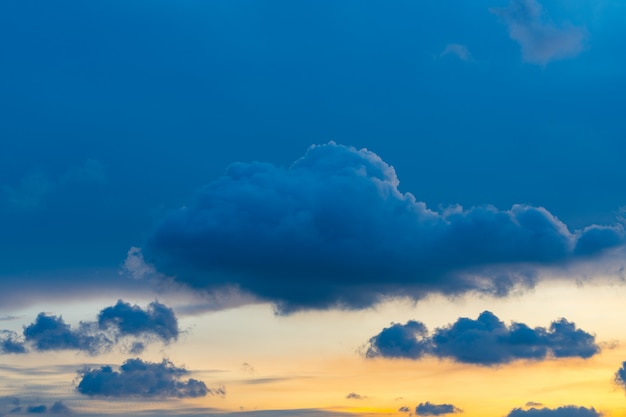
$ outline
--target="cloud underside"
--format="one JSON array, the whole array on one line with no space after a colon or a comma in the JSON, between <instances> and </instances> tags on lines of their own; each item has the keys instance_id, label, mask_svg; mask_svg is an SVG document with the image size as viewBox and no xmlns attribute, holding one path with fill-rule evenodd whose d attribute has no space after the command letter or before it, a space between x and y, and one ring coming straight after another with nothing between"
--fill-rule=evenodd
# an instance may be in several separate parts
<instances>
[{"instance_id":1,"label":"cloud underside","mask_svg":"<svg viewBox=\"0 0 626 417\"><path fill-rule=\"evenodd\" d=\"M120 366L120 371L115 371L109 366L104 366L100 368L83 370L80 374L80 380L77 386L77 391L81 394L92 396L112 397L177 398L202 397L211 394L224 395L224 389L212 390L208 389L204 382L195 379L181 380L181 378L189 373L186 369L174 366L171 362L164 360L160 363L145 362L140 359L130 359Z\"/></svg>"},{"instance_id":2,"label":"cloud underside","mask_svg":"<svg viewBox=\"0 0 626 417\"><path fill-rule=\"evenodd\" d=\"M559 358L572 357L589 358L600 351L593 335L576 328L575 324L563 319L552 322L549 328L540 327L532 328L522 323L513 322L509 327L497 318L493 313L485 311L475 320L468 318L461 318L447 327L437 328L430 336L427 329L421 322L410 321L405 324L393 324L369 340L365 354L369 358L398 358L419 359L425 356L432 356L449 359L458 362L487 366L504 364L517 360L542 360L550 357Z\"/></svg>"},{"instance_id":3,"label":"cloud underside","mask_svg":"<svg viewBox=\"0 0 626 417\"><path fill-rule=\"evenodd\" d=\"M521 45L523 61L544 65L551 61L576 56L583 50L587 34L586 30L568 23L558 25L548 20L544 13L542 6L535 0L511 0L507 8L493 9L492 12L501 17L508 27L510 37Z\"/></svg>"},{"instance_id":4,"label":"cloud underside","mask_svg":"<svg viewBox=\"0 0 626 417\"><path fill-rule=\"evenodd\" d=\"M331 143L312 147L287 169L264 163L237 163L229 167L225 175L202 188L188 206L173 211L161 221L144 249L145 261L155 266L159 272L199 290L210 291L226 287L236 287L261 299L275 303L280 313L303 309L336 307L354 309L368 307L388 297L407 296L417 299L434 292L451 295L474 291L506 296L516 286L533 286L538 267L560 265L598 255L623 243L623 228L619 224L610 227L593 225L574 232L544 208L518 204L505 211L489 206L469 208L453 207L438 211L431 210L409 193L401 193L394 169L371 151Z\"/></svg>"}]
</instances>

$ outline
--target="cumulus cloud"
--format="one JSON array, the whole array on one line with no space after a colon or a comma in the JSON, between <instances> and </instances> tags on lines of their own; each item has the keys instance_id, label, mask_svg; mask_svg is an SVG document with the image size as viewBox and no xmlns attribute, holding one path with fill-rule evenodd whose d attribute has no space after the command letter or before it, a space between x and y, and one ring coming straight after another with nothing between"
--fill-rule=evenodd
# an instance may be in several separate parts
<instances>
[{"instance_id":1,"label":"cumulus cloud","mask_svg":"<svg viewBox=\"0 0 626 417\"><path fill-rule=\"evenodd\" d=\"M22 340L14 331L0 330L0 353L25 353L30 349L38 351L69 350L77 350L86 352L93 355L108 351L119 342L124 341L129 343L129 351L134 354L139 354L144 350L147 342L158 340L166 344L177 339L179 334L178 321L172 309L156 301L151 303L144 309L139 306L127 303L119 299L115 305L101 310L96 322L80 322L77 328L73 328L60 316L50 315L43 312L38 315L33 323L24 327Z\"/></svg>"},{"instance_id":2,"label":"cumulus cloud","mask_svg":"<svg viewBox=\"0 0 626 417\"><path fill-rule=\"evenodd\" d=\"M78 330L71 329L70 325L64 322L63 318L52 315L48 315L42 312L37 317L35 322L24 328L23 334L26 342L35 349L39 351L60 350L80 350L95 354L108 349L112 342L103 334L91 334L90 325L82 323Z\"/></svg>"},{"instance_id":3,"label":"cumulus cloud","mask_svg":"<svg viewBox=\"0 0 626 417\"><path fill-rule=\"evenodd\" d=\"M463 411L450 404L433 404L429 402L421 403L416 407L415 411L417 415L426 416L436 416L455 413Z\"/></svg>"},{"instance_id":4,"label":"cumulus cloud","mask_svg":"<svg viewBox=\"0 0 626 417\"><path fill-rule=\"evenodd\" d=\"M116 305L103 309L98 316L98 325L101 330L112 330L120 336L126 336L130 335L139 337L149 335L156 337L165 343L176 340L179 334L179 331L177 319L172 309L156 301L149 304L145 310L137 305L132 305L119 299Z\"/></svg>"},{"instance_id":5,"label":"cumulus cloud","mask_svg":"<svg viewBox=\"0 0 626 417\"><path fill-rule=\"evenodd\" d=\"M451 44L447 44L443 51L439 55L440 57L449 56L454 56L463 61L471 61L472 57L467 46L460 44L453 43Z\"/></svg>"},{"instance_id":6,"label":"cumulus cloud","mask_svg":"<svg viewBox=\"0 0 626 417\"><path fill-rule=\"evenodd\" d=\"M586 30L568 23L557 25L547 18L540 3L536 0L511 0L507 8L492 9L492 12L501 17L508 27L510 37L521 45L523 59L527 62L544 65L551 61L574 56L580 53L584 48L584 42L587 36Z\"/></svg>"},{"instance_id":7,"label":"cumulus cloud","mask_svg":"<svg viewBox=\"0 0 626 417\"><path fill-rule=\"evenodd\" d=\"M555 266L599 254L624 242L624 231L621 225L609 227L594 226L573 232L544 208L515 204L510 210L502 211L490 206L432 211L411 194L399 192L398 179L393 168L372 152L331 143L312 147L287 169L264 163L237 163L229 167L225 175L201 189L190 205L171 212L161 221L144 249L146 260L164 274L195 289L209 292L234 286L261 299L273 302L279 312L287 313L293 310L337 307L354 309L368 307L388 297L407 296L417 299L434 292L450 295L473 291L505 296L513 287L534 285L536 267Z\"/></svg>"},{"instance_id":8,"label":"cumulus cloud","mask_svg":"<svg viewBox=\"0 0 626 417\"><path fill-rule=\"evenodd\" d=\"M539 409L533 408L526 410L518 408L512 410L506 417L599 417L602 415L592 407L592 408L579 407L569 405L571 406L565 406L554 409L544 408Z\"/></svg>"},{"instance_id":9,"label":"cumulus cloud","mask_svg":"<svg viewBox=\"0 0 626 417\"><path fill-rule=\"evenodd\" d=\"M615 375L615 382L623 388L626 389L626 362L625 360L622 364L621 368L619 368Z\"/></svg>"},{"instance_id":10,"label":"cumulus cloud","mask_svg":"<svg viewBox=\"0 0 626 417\"><path fill-rule=\"evenodd\" d=\"M549 328L540 327L532 328L522 323L513 322L509 327L501 321L491 312L485 311L475 320L468 318L460 318L454 323L446 327L436 328L431 337L423 323L411 321L405 324L393 324L369 340L365 354L367 358L381 357L418 359L427 355L451 359L458 362L487 366L503 364L518 360L541 360L550 357L558 358L571 357L589 358L600 351L594 336L576 328L575 324L562 319L552 322Z\"/></svg>"},{"instance_id":11,"label":"cumulus cloud","mask_svg":"<svg viewBox=\"0 0 626 417\"><path fill-rule=\"evenodd\" d=\"M210 394L225 395L224 387L213 390L208 389L204 382L194 379L180 380L189 373L185 368L177 367L171 362L165 359L159 363L145 362L140 359L129 359L115 372L111 366L105 366L95 369L86 369L80 372L80 380L76 388L79 393L91 396L114 397L156 397L160 398L175 397L179 398L196 397L202 397Z\"/></svg>"}]
</instances>

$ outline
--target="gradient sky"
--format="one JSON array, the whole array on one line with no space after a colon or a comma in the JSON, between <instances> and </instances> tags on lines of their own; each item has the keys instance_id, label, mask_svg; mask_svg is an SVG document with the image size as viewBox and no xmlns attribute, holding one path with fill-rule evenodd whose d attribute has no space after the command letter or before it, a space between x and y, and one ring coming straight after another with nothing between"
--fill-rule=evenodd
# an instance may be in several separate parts
<instances>
[{"instance_id":1,"label":"gradient sky","mask_svg":"<svg viewBox=\"0 0 626 417\"><path fill-rule=\"evenodd\" d=\"M620 0L254 1L32 1L0 1L0 416L42 414L157 416L306 417L337 416L597 417L626 415L625 257L626 113L626 3Z\"/></svg>"}]
</instances>

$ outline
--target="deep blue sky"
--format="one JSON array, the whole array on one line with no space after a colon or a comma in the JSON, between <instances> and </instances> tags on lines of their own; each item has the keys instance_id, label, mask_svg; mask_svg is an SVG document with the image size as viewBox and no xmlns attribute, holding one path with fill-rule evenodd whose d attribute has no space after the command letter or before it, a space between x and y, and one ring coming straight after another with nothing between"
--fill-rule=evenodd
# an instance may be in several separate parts
<instances>
[{"instance_id":1,"label":"deep blue sky","mask_svg":"<svg viewBox=\"0 0 626 417\"><path fill-rule=\"evenodd\" d=\"M219 177L232 162L259 160L286 167L303 155L309 145L329 142L368 148L397 169L401 189L434 208L457 203L467 207L489 203L506 210L515 202L543 206L574 230L592 223L612 223L626 199L622 191L626 180L625 150L626 56L622 53L626 7L617 1L543 1L540 17L527 17L512 7L539 3L492 0L394 1L175 1L38 2L9 0L0 4L0 257L0 274L8 276L49 273L54 270L116 268L131 245L142 246L165 211L187 203L199 187ZM546 26L558 34L582 34L577 50L543 59L528 57L509 31L516 22L541 37ZM469 56L444 53L449 45L462 46Z\"/></svg>"}]
</instances>

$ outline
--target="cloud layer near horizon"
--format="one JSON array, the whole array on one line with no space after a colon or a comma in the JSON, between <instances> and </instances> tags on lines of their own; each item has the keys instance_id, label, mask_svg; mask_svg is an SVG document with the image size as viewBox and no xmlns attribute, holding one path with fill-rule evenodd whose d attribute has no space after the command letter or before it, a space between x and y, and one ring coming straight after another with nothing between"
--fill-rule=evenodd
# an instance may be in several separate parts
<instances>
[{"instance_id":1,"label":"cloud layer near horizon","mask_svg":"<svg viewBox=\"0 0 626 417\"><path fill-rule=\"evenodd\" d=\"M439 211L431 210L409 193L402 193L398 188L399 182L394 169L373 152L332 143L310 147L306 154L287 169L260 162L232 164L223 176L202 188L188 206L172 211L161 221L145 248L146 261L155 265L159 271L197 289L210 291L227 286L235 286L260 298L275 303L279 311L284 313L301 309L338 307L355 309L371 306L385 297L403 295L418 299L429 293L458 294L473 290L504 296L516 285L532 286L536 267L557 265L599 254L624 242L623 225L589 227L573 232L544 208L518 204L505 211L487 205L465 209L459 206Z\"/></svg>"},{"instance_id":2,"label":"cloud layer near horizon","mask_svg":"<svg viewBox=\"0 0 626 417\"><path fill-rule=\"evenodd\" d=\"M532 328L522 323L513 322L509 327L491 312L485 311L475 320L468 318L460 318L454 323L446 327L437 328L430 337L427 329L421 322L410 321L405 324L393 324L369 340L365 356L369 358L398 358L419 359L427 355L451 359L458 362L487 366L503 364L518 360L542 360L548 357L562 358L567 357L589 358L600 351L593 335L576 328L575 324L563 319L552 322L549 328L540 327Z\"/></svg>"}]
</instances>

